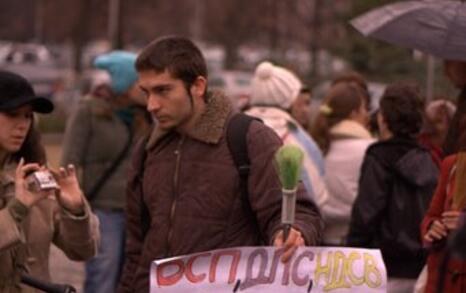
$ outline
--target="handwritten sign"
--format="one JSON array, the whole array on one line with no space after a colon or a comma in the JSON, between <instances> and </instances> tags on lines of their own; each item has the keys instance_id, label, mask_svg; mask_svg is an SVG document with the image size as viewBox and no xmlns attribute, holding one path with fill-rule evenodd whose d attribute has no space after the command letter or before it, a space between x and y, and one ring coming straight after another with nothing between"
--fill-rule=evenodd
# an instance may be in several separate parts
<instances>
[{"instance_id":1,"label":"handwritten sign","mask_svg":"<svg viewBox=\"0 0 466 293\"><path fill-rule=\"evenodd\" d=\"M284 264L279 260L284 252L273 247L242 247L210 251L206 252L156 261L152 263L150 274L150 293L169 292L187 292L191 293L200 292L206 293L211 292L273 292L277 293L286 292L385 292L387 280L385 267L379 250L358 249L334 247L303 247L298 249L290 261Z\"/></svg>"}]
</instances>

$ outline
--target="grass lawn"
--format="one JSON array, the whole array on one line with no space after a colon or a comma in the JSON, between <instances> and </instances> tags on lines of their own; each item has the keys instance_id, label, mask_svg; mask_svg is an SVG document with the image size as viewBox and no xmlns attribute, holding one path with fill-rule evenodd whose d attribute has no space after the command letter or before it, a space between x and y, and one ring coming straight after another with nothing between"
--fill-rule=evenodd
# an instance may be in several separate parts
<instances>
[{"instance_id":1,"label":"grass lawn","mask_svg":"<svg viewBox=\"0 0 466 293\"><path fill-rule=\"evenodd\" d=\"M42 135L42 141L45 147L47 155L48 163L49 167L55 168L59 167L59 165L62 149L63 134L46 134Z\"/></svg>"}]
</instances>

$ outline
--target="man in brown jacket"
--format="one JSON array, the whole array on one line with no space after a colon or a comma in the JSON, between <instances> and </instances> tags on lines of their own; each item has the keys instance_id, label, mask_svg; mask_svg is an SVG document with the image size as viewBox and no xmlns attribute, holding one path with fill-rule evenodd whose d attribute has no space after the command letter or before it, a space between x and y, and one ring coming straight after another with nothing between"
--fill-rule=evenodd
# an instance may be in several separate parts
<instances>
[{"instance_id":1,"label":"man in brown jacket","mask_svg":"<svg viewBox=\"0 0 466 293\"><path fill-rule=\"evenodd\" d=\"M273 165L273 156L281 144L280 138L269 128L257 121L252 121L247 133L247 143L250 166L248 181L248 200L257 222L253 223L246 210L240 192L238 172L227 144L225 135L227 127L234 113L228 99L220 93L207 93L207 71L205 62L199 49L189 40L177 37L170 37L157 40L146 47L137 58L136 65L139 76L139 84L147 99L147 109L157 121L157 125L143 149L136 152L129 180L127 199L127 241L125 265L119 292L148 292L150 264L152 260L216 249L239 246L273 245L286 248L282 261L287 261L299 245L317 245L321 235L321 219L315 204L308 199L301 183L298 190L295 225L284 244L280 223L281 209L281 188L278 176ZM143 232L143 211L147 207L150 220L147 232ZM141 156L145 158L141 169L139 163Z\"/></svg>"}]
</instances>

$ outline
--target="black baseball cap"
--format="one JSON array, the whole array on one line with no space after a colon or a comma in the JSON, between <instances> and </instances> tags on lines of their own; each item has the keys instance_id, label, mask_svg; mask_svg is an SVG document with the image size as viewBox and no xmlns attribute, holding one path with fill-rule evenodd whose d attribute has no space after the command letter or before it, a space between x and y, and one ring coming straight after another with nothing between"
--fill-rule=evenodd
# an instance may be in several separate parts
<instances>
[{"instance_id":1,"label":"black baseball cap","mask_svg":"<svg viewBox=\"0 0 466 293\"><path fill-rule=\"evenodd\" d=\"M31 84L23 77L15 73L7 71L0 70L0 111L5 111L12 110L27 104L31 105L34 112L43 113L49 113L53 111L54 107L53 103L47 98L36 96Z\"/></svg>"}]
</instances>

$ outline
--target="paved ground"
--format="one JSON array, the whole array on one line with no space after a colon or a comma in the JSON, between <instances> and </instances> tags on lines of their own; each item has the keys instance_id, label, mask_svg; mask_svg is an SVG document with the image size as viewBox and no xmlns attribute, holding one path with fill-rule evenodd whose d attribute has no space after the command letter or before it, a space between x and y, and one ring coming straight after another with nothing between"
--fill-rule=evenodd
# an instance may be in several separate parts
<instances>
[{"instance_id":1,"label":"paved ground","mask_svg":"<svg viewBox=\"0 0 466 293\"><path fill-rule=\"evenodd\" d=\"M78 292L83 292L82 287L84 276L84 267L83 263L70 261L59 249L53 246L51 250L50 259L50 269L53 282L71 284L76 288ZM47 153L49 165L56 168L59 164L59 160L61 153L62 135L43 135L42 139L45 145Z\"/></svg>"},{"instance_id":2,"label":"paved ground","mask_svg":"<svg viewBox=\"0 0 466 293\"><path fill-rule=\"evenodd\" d=\"M84 278L84 263L70 261L63 253L63 252L53 245L50 256L50 269L53 282L64 284L64 283L72 285L77 289L77 292L82 292L82 286Z\"/></svg>"}]
</instances>

